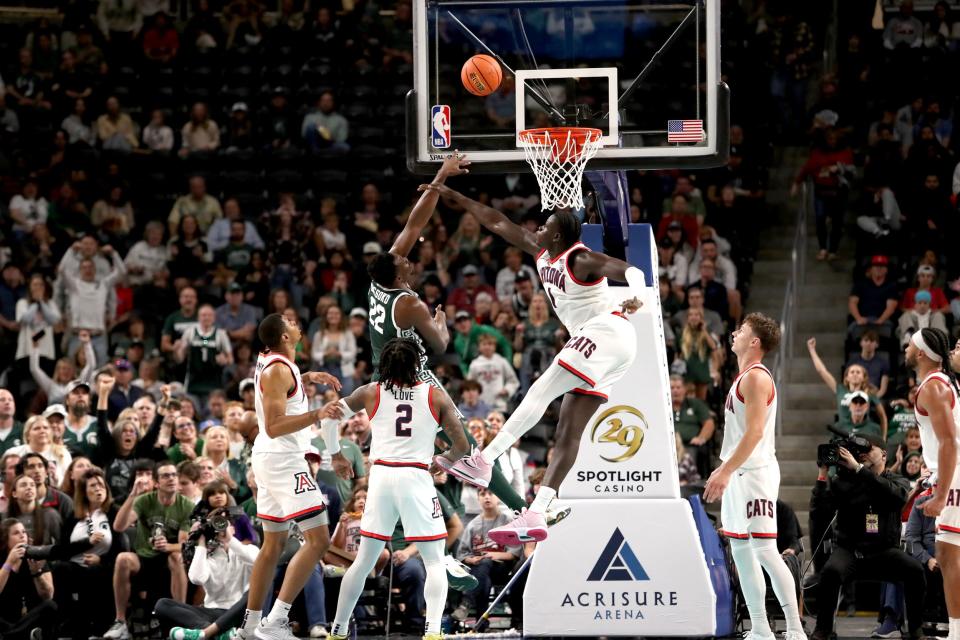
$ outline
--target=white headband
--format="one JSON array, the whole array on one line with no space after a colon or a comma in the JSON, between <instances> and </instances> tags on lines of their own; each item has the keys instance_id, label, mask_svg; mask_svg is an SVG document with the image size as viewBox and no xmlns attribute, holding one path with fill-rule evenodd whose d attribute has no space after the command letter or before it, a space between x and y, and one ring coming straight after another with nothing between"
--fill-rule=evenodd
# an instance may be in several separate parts
<instances>
[{"instance_id":1,"label":"white headband","mask_svg":"<svg viewBox=\"0 0 960 640\"><path fill-rule=\"evenodd\" d=\"M936 354L925 342L920 331L919 330L912 334L911 340L915 346L923 352L928 358L934 362L939 363L942 361L942 357Z\"/></svg>"}]
</instances>

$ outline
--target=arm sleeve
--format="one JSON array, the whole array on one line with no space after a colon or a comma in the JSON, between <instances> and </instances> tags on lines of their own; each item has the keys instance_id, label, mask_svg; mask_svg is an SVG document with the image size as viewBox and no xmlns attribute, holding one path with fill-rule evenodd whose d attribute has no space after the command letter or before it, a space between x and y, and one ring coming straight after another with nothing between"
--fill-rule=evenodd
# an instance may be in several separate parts
<instances>
[{"instance_id":1,"label":"arm sleeve","mask_svg":"<svg viewBox=\"0 0 960 640\"><path fill-rule=\"evenodd\" d=\"M907 545L907 551L917 560L925 564L931 556L924 547L922 536L922 514L918 509L914 508L910 512L903 535L904 541Z\"/></svg>"},{"instance_id":2,"label":"arm sleeve","mask_svg":"<svg viewBox=\"0 0 960 640\"><path fill-rule=\"evenodd\" d=\"M253 544L245 545L235 538L232 538L228 544L228 548L230 552L235 554L243 563L252 566L257 558L260 549Z\"/></svg>"},{"instance_id":3,"label":"arm sleeve","mask_svg":"<svg viewBox=\"0 0 960 640\"><path fill-rule=\"evenodd\" d=\"M46 393L49 398L54 386L51 379L42 369L39 364L39 350L31 347L29 355L29 370L40 388Z\"/></svg>"},{"instance_id":4,"label":"arm sleeve","mask_svg":"<svg viewBox=\"0 0 960 640\"><path fill-rule=\"evenodd\" d=\"M91 341L85 344L84 348L86 359L86 364L80 373L79 378L85 382L92 384L92 377L97 365L96 355Z\"/></svg>"},{"instance_id":5,"label":"arm sleeve","mask_svg":"<svg viewBox=\"0 0 960 640\"><path fill-rule=\"evenodd\" d=\"M201 587L209 578L210 574L208 559L208 551L206 547L197 546L195 550L195 555L190 567L188 575L190 582Z\"/></svg>"},{"instance_id":6,"label":"arm sleeve","mask_svg":"<svg viewBox=\"0 0 960 640\"><path fill-rule=\"evenodd\" d=\"M47 300L47 301L40 303L40 310L44 318L48 324L54 325L61 321L62 315L60 310L56 303L52 300Z\"/></svg>"},{"instance_id":7,"label":"arm sleeve","mask_svg":"<svg viewBox=\"0 0 960 640\"><path fill-rule=\"evenodd\" d=\"M355 414L342 398L338 404L343 412L341 419L327 418L321 419L321 435L327 450L332 455L340 452L339 436L338 432L340 424Z\"/></svg>"},{"instance_id":8,"label":"arm sleeve","mask_svg":"<svg viewBox=\"0 0 960 640\"><path fill-rule=\"evenodd\" d=\"M98 466L105 467L115 458L115 449L116 445L108 426L108 410L98 410L96 418L97 430L99 445L96 450L94 457Z\"/></svg>"}]
</instances>

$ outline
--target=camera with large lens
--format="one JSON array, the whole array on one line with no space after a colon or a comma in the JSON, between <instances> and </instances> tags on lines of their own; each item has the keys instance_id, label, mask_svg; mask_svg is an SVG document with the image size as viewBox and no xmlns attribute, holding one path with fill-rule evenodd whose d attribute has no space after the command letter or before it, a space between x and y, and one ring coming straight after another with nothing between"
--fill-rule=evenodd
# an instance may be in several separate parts
<instances>
[{"instance_id":1,"label":"camera with large lens","mask_svg":"<svg viewBox=\"0 0 960 640\"><path fill-rule=\"evenodd\" d=\"M836 435L829 444L818 445L817 456L817 465L830 467L839 465L839 451L841 447L847 449L855 459L859 459L860 455L868 454L874 445L868 440L855 434L849 434L833 426L828 426L827 429Z\"/></svg>"},{"instance_id":2,"label":"camera with large lens","mask_svg":"<svg viewBox=\"0 0 960 640\"><path fill-rule=\"evenodd\" d=\"M215 509L211 511L203 510L194 513L193 523L199 523L199 527L191 531L182 549L182 556L184 564L189 567L194 557L197 544L202 536L205 540L205 545L210 553L219 548L220 544L219 534L226 530L228 526L244 513L240 506L230 506Z\"/></svg>"}]
</instances>

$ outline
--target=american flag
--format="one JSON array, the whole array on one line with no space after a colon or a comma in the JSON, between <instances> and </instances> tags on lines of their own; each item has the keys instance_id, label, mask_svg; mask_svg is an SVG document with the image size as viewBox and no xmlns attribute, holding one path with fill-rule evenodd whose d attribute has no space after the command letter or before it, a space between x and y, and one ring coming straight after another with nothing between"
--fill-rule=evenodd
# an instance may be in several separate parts
<instances>
[{"instance_id":1,"label":"american flag","mask_svg":"<svg viewBox=\"0 0 960 640\"><path fill-rule=\"evenodd\" d=\"M690 142L701 142L703 138L703 121L698 119L696 120L668 120L667 131L667 139L668 143Z\"/></svg>"}]
</instances>

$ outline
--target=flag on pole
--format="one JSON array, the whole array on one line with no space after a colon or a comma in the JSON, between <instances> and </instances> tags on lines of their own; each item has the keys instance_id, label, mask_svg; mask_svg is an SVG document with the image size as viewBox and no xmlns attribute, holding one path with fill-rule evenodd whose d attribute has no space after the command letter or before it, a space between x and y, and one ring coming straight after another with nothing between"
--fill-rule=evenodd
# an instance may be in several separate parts
<instances>
[{"instance_id":1,"label":"flag on pole","mask_svg":"<svg viewBox=\"0 0 960 640\"><path fill-rule=\"evenodd\" d=\"M703 139L703 120L695 119L697 120L668 120L667 133L667 139L668 143L692 142L701 142Z\"/></svg>"}]
</instances>

